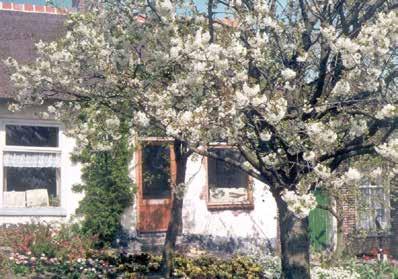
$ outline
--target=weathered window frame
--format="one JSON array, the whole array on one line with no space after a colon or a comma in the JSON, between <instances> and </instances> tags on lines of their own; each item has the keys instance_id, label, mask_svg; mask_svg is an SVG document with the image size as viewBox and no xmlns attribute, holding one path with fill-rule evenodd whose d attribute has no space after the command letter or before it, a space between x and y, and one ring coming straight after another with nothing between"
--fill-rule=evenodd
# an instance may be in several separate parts
<instances>
[{"instance_id":1,"label":"weathered window frame","mask_svg":"<svg viewBox=\"0 0 398 279\"><path fill-rule=\"evenodd\" d=\"M206 183L205 187L206 197L206 202L208 210L213 210L211 211L220 210L253 210L254 208L253 187L254 182L251 176L247 174L247 198L245 202L234 203L233 201L229 202L225 202L219 203L210 201L209 184L209 167L208 169L209 164L208 162L209 158L205 156L204 162L206 173ZM234 147L229 145L223 144L216 144L208 146L208 149L234 149Z\"/></svg>"}]
</instances>

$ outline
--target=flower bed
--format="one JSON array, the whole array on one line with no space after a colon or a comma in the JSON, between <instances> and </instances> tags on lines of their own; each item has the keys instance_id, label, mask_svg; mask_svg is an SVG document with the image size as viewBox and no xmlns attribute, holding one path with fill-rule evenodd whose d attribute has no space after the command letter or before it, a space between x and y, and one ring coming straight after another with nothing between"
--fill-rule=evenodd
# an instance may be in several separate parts
<instances>
[{"instance_id":1,"label":"flower bed","mask_svg":"<svg viewBox=\"0 0 398 279\"><path fill-rule=\"evenodd\" d=\"M148 275L155 274L159 271L160 263L160 257L147 254L130 255L118 254L108 255L105 253L92 258L84 259L78 259L74 261L61 261L56 258L49 258L44 255L38 258L30 255L24 255L16 253L11 256L8 261L9 269L17 276L29 276L45 275L51 278L120 278L146 278ZM173 276L175 278L265 278L262 272L262 267L249 258L245 257L237 257L227 260L222 260L208 256L204 256L197 258L186 258L182 256L177 256L175 260L175 270Z\"/></svg>"},{"instance_id":2,"label":"flower bed","mask_svg":"<svg viewBox=\"0 0 398 279\"><path fill-rule=\"evenodd\" d=\"M12 278L102 278L146 278L150 275L158 273L161 259L159 256L144 253L133 255L124 254L115 249L108 249L96 250L92 249L95 239L82 236L75 230L68 226L55 227L45 224L36 224L6 227L0 228L0 246L9 248L0 250L1 274L12 274ZM192 257L177 255L175 259L173 278L218 278L222 279L235 278L259 278L276 279L280 277L280 262L278 257L263 254L253 251L244 256L239 254L231 258L222 259L209 255L204 252ZM312 267L311 275L312 279L349 279L398 278L398 268L395 264L372 261L367 261L352 259L348 259L338 266L329 266L320 262Z\"/></svg>"}]
</instances>

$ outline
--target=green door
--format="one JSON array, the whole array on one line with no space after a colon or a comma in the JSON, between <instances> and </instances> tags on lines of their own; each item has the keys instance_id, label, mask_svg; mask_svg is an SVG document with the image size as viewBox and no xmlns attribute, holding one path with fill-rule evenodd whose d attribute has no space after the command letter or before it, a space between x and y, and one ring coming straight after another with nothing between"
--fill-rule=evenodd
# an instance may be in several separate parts
<instances>
[{"instance_id":1,"label":"green door","mask_svg":"<svg viewBox=\"0 0 398 279\"><path fill-rule=\"evenodd\" d=\"M309 216L310 238L312 247L317 251L321 251L330 248L332 244L333 240L333 222L332 215L327 211L322 209L316 208L310 212ZM327 195L319 190L318 189L315 193L317 202L321 205L329 205L329 199Z\"/></svg>"}]
</instances>

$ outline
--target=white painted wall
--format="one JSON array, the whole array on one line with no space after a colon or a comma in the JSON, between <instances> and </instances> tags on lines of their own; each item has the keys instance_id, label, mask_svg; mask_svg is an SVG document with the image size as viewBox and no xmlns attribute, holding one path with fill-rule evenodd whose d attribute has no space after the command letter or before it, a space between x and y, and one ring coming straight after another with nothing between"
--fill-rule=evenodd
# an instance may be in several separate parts
<instances>
[{"instance_id":1,"label":"white painted wall","mask_svg":"<svg viewBox=\"0 0 398 279\"><path fill-rule=\"evenodd\" d=\"M233 238L237 237L276 238L277 229L276 219L277 209L271 194L265 185L258 181L254 181L254 210L226 210L208 211L205 197L206 185L206 170L202 159L188 161L187 177L189 182L184 200L183 219L183 234L189 234L208 235ZM25 212L19 216L4 216L4 209L0 208L0 224L7 223L21 223L33 221L68 221L73 214L82 196L71 191L72 185L80 181L80 165L70 162L70 156L75 144L75 139L66 137L63 133L61 124L60 144L62 155L61 178L61 207L66 213L66 217L48 216L44 217L31 215ZM10 121L16 121L34 123L60 124L55 122L40 120L33 114L39 110L32 109L16 113L9 113L3 104L0 108L0 151L4 149L4 124ZM131 234L135 234L136 214L135 205L126 210L122 218L122 224ZM133 161L131 165L131 175L133 179L135 174ZM3 174L0 166L0 183L2 188ZM0 163L2 161L2 152L0 152ZM32 212L36 210L31 208Z\"/></svg>"},{"instance_id":2,"label":"white painted wall","mask_svg":"<svg viewBox=\"0 0 398 279\"><path fill-rule=\"evenodd\" d=\"M183 232L187 234L206 234L214 236L231 237L251 237L272 238L276 238L276 205L271 195L266 186L258 181L254 182L253 190L254 206L254 210L226 210L208 211L205 197L206 185L206 169L203 160L189 160L187 168L187 177L189 182L186 194L184 199L183 220L184 227Z\"/></svg>"},{"instance_id":3,"label":"white painted wall","mask_svg":"<svg viewBox=\"0 0 398 279\"><path fill-rule=\"evenodd\" d=\"M186 180L187 186L186 192L184 197L183 218L183 234L206 235L235 238L239 237L273 239L277 238L277 211L276 204L267 186L255 179L253 188L254 206L254 210L208 210L206 201L207 177L205 164L201 157L195 160L189 160L187 166ZM126 210L122 218L122 223L125 229L132 235L136 234L135 226L137 221L135 204ZM134 163L134 159L131 165L131 178L135 179Z\"/></svg>"}]
</instances>

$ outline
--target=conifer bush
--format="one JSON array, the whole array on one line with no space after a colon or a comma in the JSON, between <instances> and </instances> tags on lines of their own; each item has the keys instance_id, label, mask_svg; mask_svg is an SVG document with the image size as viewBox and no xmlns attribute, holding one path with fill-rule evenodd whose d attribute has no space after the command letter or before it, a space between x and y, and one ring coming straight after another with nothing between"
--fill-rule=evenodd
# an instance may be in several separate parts
<instances>
[{"instance_id":1,"label":"conifer bush","mask_svg":"<svg viewBox=\"0 0 398 279\"><path fill-rule=\"evenodd\" d=\"M109 244L114 240L116 235L121 229L120 219L123 212L132 202L134 190L133 184L129 176L129 164L132 157L132 152L128 142L127 125L121 125L122 135L119 141L115 142L110 150L94 150L88 146L84 148L80 154L74 156L74 160L83 163L82 174L82 183L74 186L73 189L76 192L84 193L84 197L80 202L76 214L84 218L81 223L81 232L87 235L96 236L98 240L97 246L102 247Z\"/></svg>"}]
</instances>

